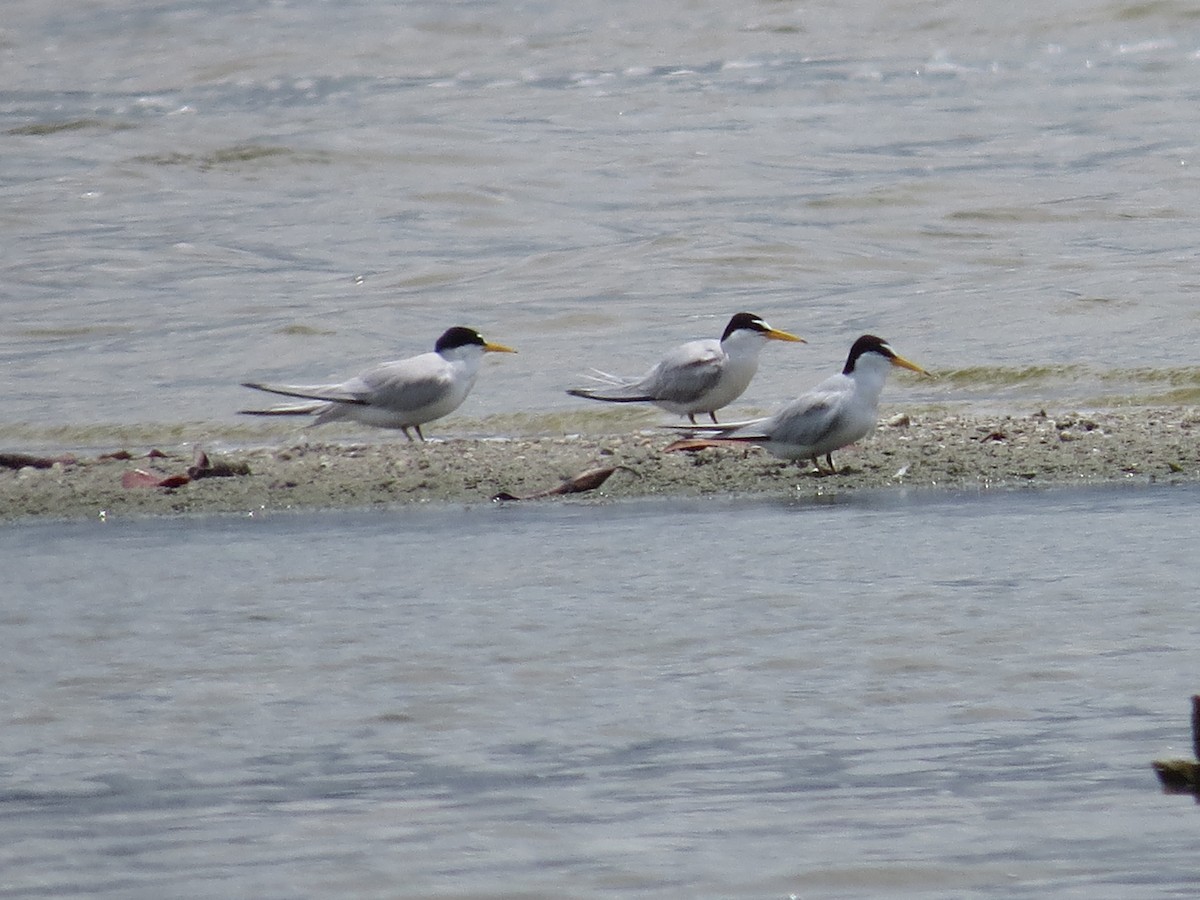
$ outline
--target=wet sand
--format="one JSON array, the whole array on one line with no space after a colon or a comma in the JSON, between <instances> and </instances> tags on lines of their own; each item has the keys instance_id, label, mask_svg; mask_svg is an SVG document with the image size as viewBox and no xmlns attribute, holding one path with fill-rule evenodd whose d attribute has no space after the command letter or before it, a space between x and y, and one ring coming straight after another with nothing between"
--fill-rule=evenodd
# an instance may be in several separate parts
<instances>
[{"instance_id":1,"label":"wet sand","mask_svg":"<svg viewBox=\"0 0 1200 900\"><path fill-rule=\"evenodd\" d=\"M325 440L316 429L282 445L208 452L208 477L185 477L196 461L192 444L155 448L164 455L147 455L147 447L56 460L58 453L32 454L35 465L13 467L23 460L8 458L0 469L0 519L78 519L196 514L258 514L271 511L362 508L439 502L488 503L499 491L522 496L547 490L588 469L618 467L599 488L571 496L586 503L622 498L718 495L769 495L798 498L869 489L1004 489L1126 483L1192 483L1200 481L1200 412L1191 408L1143 408L1090 412L1038 412L1025 415L885 411L874 435L834 455L839 475L819 477L810 466L780 461L755 448L711 448L696 452L662 452L676 435L658 428L642 428L627 434L438 439L411 444L379 432L364 432L358 440ZM161 487L146 486L164 478L174 479ZM552 498L527 502L562 502Z\"/></svg>"}]
</instances>

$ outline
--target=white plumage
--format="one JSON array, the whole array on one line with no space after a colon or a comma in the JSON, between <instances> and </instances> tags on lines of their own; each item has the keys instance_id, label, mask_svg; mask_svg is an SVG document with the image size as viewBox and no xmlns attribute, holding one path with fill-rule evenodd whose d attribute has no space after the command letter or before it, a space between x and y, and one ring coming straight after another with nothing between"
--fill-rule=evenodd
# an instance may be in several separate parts
<instances>
[{"instance_id":1,"label":"white plumage","mask_svg":"<svg viewBox=\"0 0 1200 900\"><path fill-rule=\"evenodd\" d=\"M459 407L472 389L484 354L488 352L517 352L505 346L487 342L473 329L457 326L445 331L438 340L433 351L406 359L378 364L342 383L322 385L294 385L245 382L243 386L280 395L306 399L307 403L282 405L260 410L241 410L244 415L314 415L313 426L336 421L352 421L377 427L399 429L411 440L410 427L424 440L421 425L445 416Z\"/></svg>"},{"instance_id":2,"label":"white plumage","mask_svg":"<svg viewBox=\"0 0 1200 900\"><path fill-rule=\"evenodd\" d=\"M745 391L757 370L760 351L768 340L804 342L801 338L773 328L758 316L748 313L738 313L732 317L721 339L703 339L688 342L673 349L641 378L628 379L597 372L598 379L608 386L603 388L573 388L566 392L571 395L600 401L622 403L647 402L678 415L685 415L694 423L696 413L707 413L716 424L715 412L731 403Z\"/></svg>"},{"instance_id":3,"label":"white plumage","mask_svg":"<svg viewBox=\"0 0 1200 900\"><path fill-rule=\"evenodd\" d=\"M684 439L671 444L666 450L693 450L733 443L758 445L777 457L792 460L811 460L821 474L835 474L832 453L861 439L875 427L878 417L878 401L888 373L894 365L928 375L920 366L897 355L884 340L872 335L863 335L853 344L842 372L828 378L769 417L746 422L689 427L680 426L675 429L706 437ZM819 457L825 457L829 472L821 468Z\"/></svg>"}]
</instances>

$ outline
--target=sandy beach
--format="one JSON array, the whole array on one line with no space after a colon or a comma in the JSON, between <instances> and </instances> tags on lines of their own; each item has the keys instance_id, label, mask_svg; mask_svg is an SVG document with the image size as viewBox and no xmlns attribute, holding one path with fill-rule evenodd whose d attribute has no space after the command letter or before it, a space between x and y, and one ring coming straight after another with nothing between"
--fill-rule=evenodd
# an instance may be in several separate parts
<instances>
[{"instance_id":1,"label":"sandy beach","mask_svg":"<svg viewBox=\"0 0 1200 900\"><path fill-rule=\"evenodd\" d=\"M9 521L36 518L81 519L198 514L256 514L273 511L362 508L439 502L488 503L500 492L523 498L553 490L575 476L601 469L569 496L591 502L623 498L753 494L802 497L869 489L1013 489L1125 483L1188 483L1200 480L1200 413L1190 408L1142 408L1091 412L1037 412L1020 416L886 410L874 435L834 456L841 473L821 478L809 466L779 461L757 449L711 448L696 452L662 452L675 435L655 427L624 434L473 438L450 437L409 444L380 432L364 433L360 440L327 440L316 430L283 445L207 452L201 457L195 444L150 448L119 448L93 454L4 454L0 460L0 518ZM552 503L561 496L553 494L534 500Z\"/></svg>"}]
</instances>

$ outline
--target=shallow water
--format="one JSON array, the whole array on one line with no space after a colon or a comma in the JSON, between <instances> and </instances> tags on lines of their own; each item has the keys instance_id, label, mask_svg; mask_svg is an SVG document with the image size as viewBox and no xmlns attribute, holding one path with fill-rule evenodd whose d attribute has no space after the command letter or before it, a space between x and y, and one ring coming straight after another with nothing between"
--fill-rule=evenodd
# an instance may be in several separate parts
<instances>
[{"instance_id":1,"label":"shallow water","mask_svg":"<svg viewBox=\"0 0 1200 900\"><path fill-rule=\"evenodd\" d=\"M459 417L464 422L526 411L552 432L562 411L597 409L562 393L588 365L635 374L676 341L717 334L730 313L746 307L811 340L809 347L771 347L744 403L767 409L839 366L852 337L868 330L888 336L904 354L953 377L940 382L896 381L886 395L897 403L996 402L1027 408L1054 402L1197 401L1196 190L1194 109L1200 96L1200 20L1191 4L1052 0L1037 4L868 2L648 3L257 3L10 0L0 27L0 128L5 145L0 222L0 438L11 444L105 444L133 423L199 423L205 439L237 438L244 379L339 380L370 362L423 351L449 323L469 323L524 352L490 363Z\"/></svg>"},{"instance_id":2,"label":"shallow water","mask_svg":"<svg viewBox=\"0 0 1200 900\"><path fill-rule=\"evenodd\" d=\"M0 734L0 896L718 897L861 896L1100 898L1191 896L1196 888L1193 800L1159 793L1150 760L1189 754L1188 696L1195 691L1194 573L1197 489L1144 488L987 495L880 493L810 502L708 501L416 509L379 513L9 526L0 529L7 588L0 649L6 662Z\"/></svg>"}]
</instances>

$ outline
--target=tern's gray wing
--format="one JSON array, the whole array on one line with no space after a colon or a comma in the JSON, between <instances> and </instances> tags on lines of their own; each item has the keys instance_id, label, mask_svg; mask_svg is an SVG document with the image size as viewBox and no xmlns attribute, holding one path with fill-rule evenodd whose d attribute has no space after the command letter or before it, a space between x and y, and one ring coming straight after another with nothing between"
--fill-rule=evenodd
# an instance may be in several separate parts
<instances>
[{"instance_id":1,"label":"tern's gray wing","mask_svg":"<svg viewBox=\"0 0 1200 900\"><path fill-rule=\"evenodd\" d=\"M352 401L373 407L398 411L416 410L440 401L453 386L451 371L436 354L426 354L410 359L382 364L366 371L345 383L342 388L356 399Z\"/></svg>"},{"instance_id":2,"label":"tern's gray wing","mask_svg":"<svg viewBox=\"0 0 1200 900\"><path fill-rule=\"evenodd\" d=\"M698 423L661 425L657 427L667 430L694 435L719 438L728 437L737 432L748 434L757 434L761 433L763 425L771 420L769 416L726 423Z\"/></svg>"},{"instance_id":3,"label":"tern's gray wing","mask_svg":"<svg viewBox=\"0 0 1200 900\"><path fill-rule=\"evenodd\" d=\"M813 392L797 398L760 425L753 428L756 433L780 443L799 446L813 446L821 444L839 427L839 412L846 398L844 392L831 391L827 392Z\"/></svg>"},{"instance_id":4,"label":"tern's gray wing","mask_svg":"<svg viewBox=\"0 0 1200 900\"><path fill-rule=\"evenodd\" d=\"M726 357L717 341L694 341L676 348L648 373L639 386L656 399L681 403L691 402L711 391L718 384L725 366Z\"/></svg>"}]
</instances>

